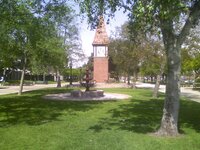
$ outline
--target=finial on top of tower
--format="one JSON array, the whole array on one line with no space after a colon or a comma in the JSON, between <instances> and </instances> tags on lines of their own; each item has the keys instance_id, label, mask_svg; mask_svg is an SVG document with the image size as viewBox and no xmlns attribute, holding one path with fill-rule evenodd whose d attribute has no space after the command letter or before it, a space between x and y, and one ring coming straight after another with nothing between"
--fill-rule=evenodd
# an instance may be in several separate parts
<instances>
[{"instance_id":1,"label":"finial on top of tower","mask_svg":"<svg viewBox=\"0 0 200 150\"><path fill-rule=\"evenodd\" d=\"M98 25L96 31L93 43L91 44L96 45L107 45L109 43L109 39L107 34L105 25L103 16L100 16Z\"/></svg>"}]
</instances>

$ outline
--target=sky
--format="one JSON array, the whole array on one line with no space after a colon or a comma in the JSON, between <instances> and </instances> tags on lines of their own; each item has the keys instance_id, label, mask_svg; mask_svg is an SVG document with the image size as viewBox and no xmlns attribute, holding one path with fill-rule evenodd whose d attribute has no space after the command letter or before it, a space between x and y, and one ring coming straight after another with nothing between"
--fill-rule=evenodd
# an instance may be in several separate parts
<instances>
[{"instance_id":1,"label":"sky","mask_svg":"<svg viewBox=\"0 0 200 150\"><path fill-rule=\"evenodd\" d=\"M84 53L87 58L92 55L91 54L93 50L92 43L95 35L95 31L97 30L90 30L89 26L86 19L82 21L84 22L82 24L81 22L80 29L80 35L82 43L82 48ZM114 32L116 27L120 27L123 24L128 20L127 15L123 14L123 12L121 11L119 11L115 13L115 17L110 19L110 20L109 24L104 23L106 24L106 30L109 37L110 35L113 30ZM85 60L87 63L87 59ZM106 23L106 18L105 21Z\"/></svg>"}]
</instances>

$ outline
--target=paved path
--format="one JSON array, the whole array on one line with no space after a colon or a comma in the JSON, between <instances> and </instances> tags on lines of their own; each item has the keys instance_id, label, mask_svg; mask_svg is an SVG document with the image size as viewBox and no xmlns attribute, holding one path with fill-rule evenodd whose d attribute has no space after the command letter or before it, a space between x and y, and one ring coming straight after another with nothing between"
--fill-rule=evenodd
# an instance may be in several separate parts
<instances>
[{"instance_id":1,"label":"paved path","mask_svg":"<svg viewBox=\"0 0 200 150\"><path fill-rule=\"evenodd\" d=\"M195 101L200 102L200 92L198 91L191 90L193 89L190 87L181 87L181 96L187 97L189 99ZM119 84L97 84L97 87L100 88L105 88L110 87L108 88L123 87L128 87L127 84L121 83ZM153 89L155 85L153 84L145 83L137 82L136 87L145 88L149 88ZM159 91L163 93L165 93L165 85L160 85Z\"/></svg>"},{"instance_id":2,"label":"paved path","mask_svg":"<svg viewBox=\"0 0 200 150\"><path fill-rule=\"evenodd\" d=\"M23 86L23 92L28 91L40 89L45 88L54 87L58 86L55 84L36 84L32 86ZM19 89L19 86L0 86L0 95L3 95L13 93L18 93ZM97 84L97 87L100 88L112 88L123 87L127 87L127 84L123 83L118 83L120 84ZM66 84L62 84L62 86L66 86ZM79 83L74 83L74 85L78 84Z\"/></svg>"},{"instance_id":3,"label":"paved path","mask_svg":"<svg viewBox=\"0 0 200 150\"><path fill-rule=\"evenodd\" d=\"M195 91L190 88L182 87L181 90L181 95L186 97L194 101L200 102L200 93L199 91ZM0 95L3 95L13 93L17 93L19 89L19 86L11 86L3 87L5 86L0 86ZM56 84L49 84L45 85L41 84L42 85L25 86L24 85L23 92L28 91L35 90L39 89L52 87L56 87ZM99 88L104 88L108 87L110 88L123 87L127 87L127 84L121 83L119 84L100 84L96 86ZM154 84L142 83L137 83L136 87L149 88L154 88ZM164 93L165 91L165 85L161 85L159 91Z\"/></svg>"},{"instance_id":4,"label":"paved path","mask_svg":"<svg viewBox=\"0 0 200 150\"><path fill-rule=\"evenodd\" d=\"M193 89L189 87L188 88L184 87L182 87L181 90L181 95L186 97L191 100L198 102L200 102L200 91L191 90Z\"/></svg>"},{"instance_id":5,"label":"paved path","mask_svg":"<svg viewBox=\"0 0 200 150\"><path fill-rule=\"evenodd\" d=\"M56 87L56 84L34 84L36 85L28 86L23 86L23 92L28 91L36 90L39 89L52 87ZM18 93L19 89L19 86L0 86L0 95L3 95L13 93Z\"/></svg>"},{"instance_id":6,"label":"paved path","mask_svg":"<svg viewBox=\"0 0 200 150\"><path fill-rule=\"evenodd\" d=\"M191 90L193 89L190 87L181 87L181 96L187 97L189 99L195 101L200 102L200 91ZM153 84L143 83L139 83L138 82L137 87L150 88L154 88L155 85ZM165 85L160 85L159 91L165 93Z\"/></svg>"}]
</instances>

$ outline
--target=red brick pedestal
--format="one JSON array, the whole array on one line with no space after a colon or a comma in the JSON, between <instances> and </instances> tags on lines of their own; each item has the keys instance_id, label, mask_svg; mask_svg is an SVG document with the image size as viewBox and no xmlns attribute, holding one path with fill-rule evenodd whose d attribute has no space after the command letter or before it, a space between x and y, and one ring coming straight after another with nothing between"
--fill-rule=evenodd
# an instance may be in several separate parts
<instances>
[{"instance_id":1,"label":"red brick pedestal","mask_svg":"<svg viewBox=\"0 0 200 150\"><path fill-rule=\"evenodd\" d=\"M104 83L108 81L108 58L106 57L95 57L94 60L94 66L93 79L96 80L97 83Z\"/></svg>"}]
</instances>

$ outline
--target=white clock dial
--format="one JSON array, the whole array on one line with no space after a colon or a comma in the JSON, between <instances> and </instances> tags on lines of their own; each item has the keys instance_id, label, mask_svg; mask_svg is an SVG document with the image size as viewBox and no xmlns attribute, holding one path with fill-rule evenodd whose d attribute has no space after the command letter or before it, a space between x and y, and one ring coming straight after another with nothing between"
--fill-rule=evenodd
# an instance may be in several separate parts
<instances>
[{"instance_id":1,"label":"white clock dial","mask_svg":"<svg viewBox=\"0 0 200 150\"><path fill-rule=\"evenodd\" d=\"M100 57L105 57L105 47L104 46L100 46L98 47L97 48L97 56Z\"/></svg>"}]
</instances>

